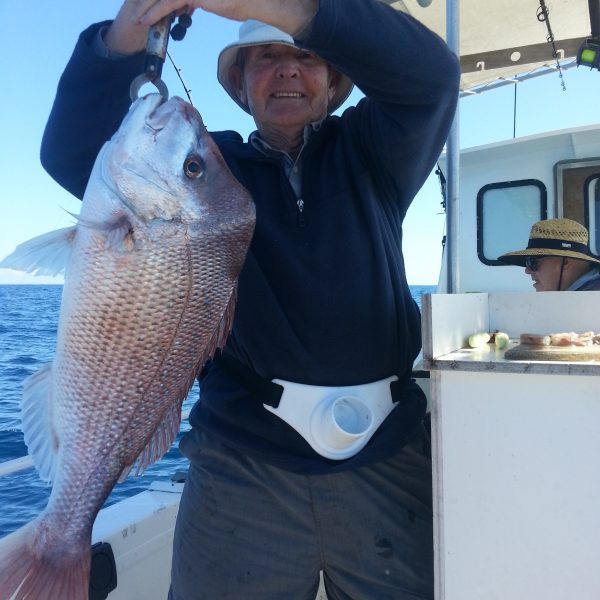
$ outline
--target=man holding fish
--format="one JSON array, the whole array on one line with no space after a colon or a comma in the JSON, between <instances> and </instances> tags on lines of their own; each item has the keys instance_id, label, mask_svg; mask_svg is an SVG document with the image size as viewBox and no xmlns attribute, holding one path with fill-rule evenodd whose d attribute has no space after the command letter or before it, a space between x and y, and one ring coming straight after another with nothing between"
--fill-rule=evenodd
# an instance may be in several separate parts
<instances>
[{"instance_id":1,"label":"man holding fish","mask_svg":"<svg viewBox=\"0 0 600 600\"><path fill-rule=\"evenodd\" d=\"M225 346L200 373L201 398L190 415L191 431L182 439L181 450L191 461L175 532L170 599L179 600L234 598L314 600L322 570L329 599L433 599L433 562L431 468L424 418L426 398L410 376L420 345L420 316L406 281L402 252L402 221L412 200L434 166L449 130L458 96L459 63L442 40L408 16L376 0L126 0L114 22L94 25L82 34L60 84L43 143L41 161L59 183L81 198L96 154L117 128L129 106L129 83L142 69L148 28L167 14L205 10L242 23L239 40L227 46L219 56L218 77L233 100L254 118L257 129L245 143L236 132L219 132L212 135L233 174L250 193L256 206L256 228L240 275L234 325ZM356 84L366 97L339 117L332 115Z\"/></svg>"}]
</instances>

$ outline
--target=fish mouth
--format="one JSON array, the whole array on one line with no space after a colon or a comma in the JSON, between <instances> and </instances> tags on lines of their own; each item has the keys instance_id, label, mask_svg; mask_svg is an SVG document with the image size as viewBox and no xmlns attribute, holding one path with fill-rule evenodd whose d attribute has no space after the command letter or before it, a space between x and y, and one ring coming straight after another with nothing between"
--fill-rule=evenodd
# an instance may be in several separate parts
<instances>
[{"instance_id":1,"label":"fish mouth","mask_svg":"<svg viewBox=\"0 0 600 600\"><path fill-rule=\"evenodd\" d=\"M162 107L168 104L160 94L156 93L152 93L142 97L138 101L143 107L143 114L144 112L143 120L146 121Z\"/></svg>"},{"instance_id":2,"label":"fish mouth","mask_svg":"<svg viewBox=\"0 0 600 600\"><path fill-rule=\"evenodd\" d=\"M176 104L172 99L168 102L161 102L152 108L152 110L147 113L144 120L144 124L153 131L156 132L160 131L165 128L165 127L172 117L172 116L177 110Z\"/></svg>"},{"instance_id":3,"label":"fish mouth","mask_svg":"<svg viewBox=\"0 0 600 600\"><path fill-rule=\"evenodd\" d=\"M191 124L195 122L202 124L202 120L197 110L190 104L181 98L174 96L167 101L159 103L147 115L145 119L145 124L154 131L159 131L164 128L171 118L173 114L179 112L185 121Z\"/></svg>"}]
</instances>

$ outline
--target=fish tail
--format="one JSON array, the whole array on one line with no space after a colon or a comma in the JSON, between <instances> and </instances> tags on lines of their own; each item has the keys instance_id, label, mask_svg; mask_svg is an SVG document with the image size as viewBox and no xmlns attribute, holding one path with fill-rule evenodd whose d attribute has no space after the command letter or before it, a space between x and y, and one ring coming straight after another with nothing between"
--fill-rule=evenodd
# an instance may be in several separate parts
<instances>
[{"instance_id":1,"label":"fish tail","mask_svg":"<svg viewBox=\"0 0 600 600\"><path fill-rule=\"evenodd\" d=\"M0 540L0 599L5 600L84 600L88 598L89 590L90 555L89 546L88 550L76 554L72 552L44 552L41 548L37 548L39 520L35 520Z\"/></svg>"}]
</instances>

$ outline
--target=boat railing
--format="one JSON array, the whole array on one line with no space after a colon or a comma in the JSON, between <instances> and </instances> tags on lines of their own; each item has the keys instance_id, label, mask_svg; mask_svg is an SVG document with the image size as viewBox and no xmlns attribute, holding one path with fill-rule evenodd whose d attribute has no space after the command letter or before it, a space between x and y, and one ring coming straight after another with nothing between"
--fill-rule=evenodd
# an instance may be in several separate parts
<instances>
[{"instance_id":1,"label":"boat railing","mask_svg":"<svg viewBox=\"0 0 600 600\"><path fill-rule=\"evenodd\" d=\"M34 466L33 460L29 454L24 456L6 461L0 462L0 477L7 476L19 472L24 471ZM191 410L182 411L182 421L188 419Z\"/></svg>"}]
</instances>

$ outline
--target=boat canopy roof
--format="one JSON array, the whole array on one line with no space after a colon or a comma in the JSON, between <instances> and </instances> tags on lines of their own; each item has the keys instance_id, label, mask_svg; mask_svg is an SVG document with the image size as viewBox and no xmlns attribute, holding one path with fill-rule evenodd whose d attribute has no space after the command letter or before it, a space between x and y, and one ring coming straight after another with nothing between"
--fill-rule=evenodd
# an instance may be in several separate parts
<instances>
[{"instance_id":1,"label":"boat canopy roof","mask_svg":"<svg viewBox=\"0 0 600 600\"><path fill-rule=\"evenodd\" d=\"M461 92L477 91L476 88L536 71L557 68L555 51L561 63L568 63L572 66L582 43L591 36L598 26L591 26L588 0L499 0L492 2L477 0L447 0L459 6L461 81ZM446 39L446 0L383 0L397 9L406 12ZM554 40L554 46L549 39L551 34Z\"/></svg>"}]
</instances>

